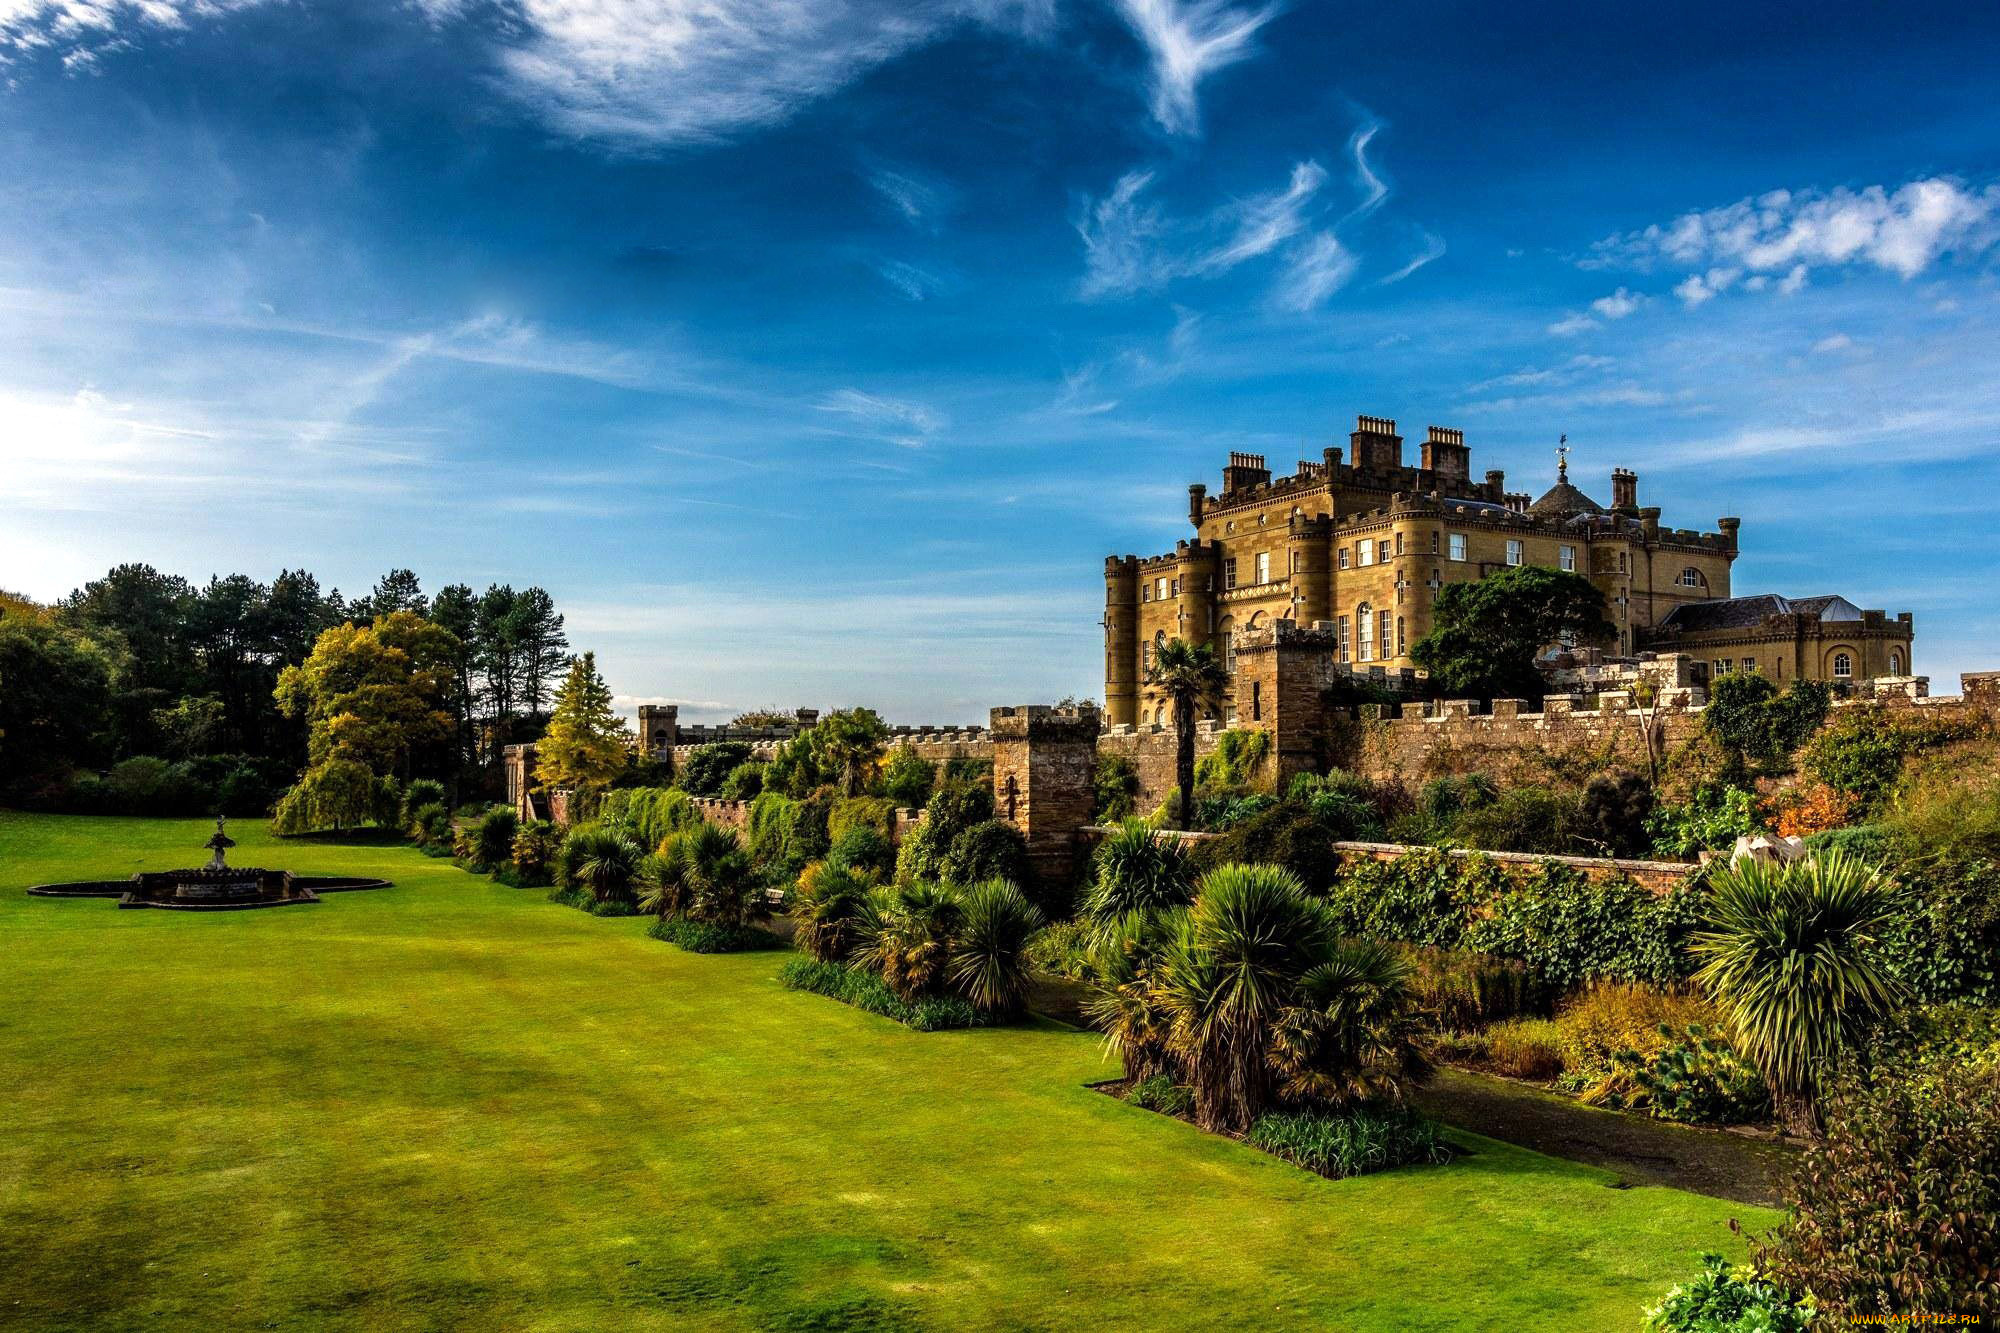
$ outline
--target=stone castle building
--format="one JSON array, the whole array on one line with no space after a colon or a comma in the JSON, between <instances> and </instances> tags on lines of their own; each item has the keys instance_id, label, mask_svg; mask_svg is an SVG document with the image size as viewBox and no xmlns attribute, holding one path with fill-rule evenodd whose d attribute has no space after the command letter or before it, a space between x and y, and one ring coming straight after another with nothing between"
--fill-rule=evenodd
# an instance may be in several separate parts
<instances>
[{"instance_id":1,"label":"stone castle building","mask_svg":"<svg viewBox=\"0 0 2000 1333\"><path fill-rule=\"evenodd\" d=\"M1337 447L1275 480L1261 455L1232 452L1215 496L1202 483L1189 486L1191 537L1159 556L1113 556L1106 560L1106 704L1110 725L1167 722L1164 701L1144 683L1155 650L1174 637L1213 645L1232 678L1222 711L1232 721L1257 722L1266 705L1237 662L1238 648L1268 637L1278 621L1322 637L1335 668L1389 675L1414 669L1409 649L1431 628L1431 609L1439 589L1518 565L1541 565L1580 573L1601 590L1617 637L1607 651L1626 656L1651 648L1692 654L1718 671L1761 670L1784 682L1799 676L1836 680L1905 675L1910 669L1911 616L1861 610L1843 598L1732 597L1731 566L1738 553L1740 519L1720 517L1713 532L1664 527L1659 507L1640 507L1636 473L1614 469L1608 508L1569 482L1565 458L1555 484L1538 499L1508 490L1501 470L1474 481L1462 431L1430 426L1416 467L1408 466L1394 420L1361 416L1345 453Z\"/></svg>"}]
</instances>

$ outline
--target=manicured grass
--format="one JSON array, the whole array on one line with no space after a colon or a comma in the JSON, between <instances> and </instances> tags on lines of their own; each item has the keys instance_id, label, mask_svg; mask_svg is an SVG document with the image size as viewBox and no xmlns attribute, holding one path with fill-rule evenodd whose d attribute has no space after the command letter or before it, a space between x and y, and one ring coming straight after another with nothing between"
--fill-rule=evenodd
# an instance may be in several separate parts
<instances>
[{"instance_id":1,"label":"manicured grass","mask_svg":"<svg viewBox=\"0 0 2000 1333\"><path fill-rule=\"evenodd\" d=\"M301 907L214 915L118 910L110 900L31 900L23 886L198 862L204 823L0 815L0 1077L9 1092L0 1137L0 1327L578 1330L687 1327L1250 1327L1619 1329L1691 1267L1694 1249L1741 1253L1726 1218L1761 1227L1771 1214L1662 1188L1608 1189L1606 1174L1456 1133L1469 1157L1335 1183L1085 1088L1110 1074L1094 1036L1046 1026L925 1034L776 982L783 953L698 956L645 937L647 919L595 919L392 845L279 844L240 822L233 862L396 879L397 887Z\"/></svg>"}]
</instances>

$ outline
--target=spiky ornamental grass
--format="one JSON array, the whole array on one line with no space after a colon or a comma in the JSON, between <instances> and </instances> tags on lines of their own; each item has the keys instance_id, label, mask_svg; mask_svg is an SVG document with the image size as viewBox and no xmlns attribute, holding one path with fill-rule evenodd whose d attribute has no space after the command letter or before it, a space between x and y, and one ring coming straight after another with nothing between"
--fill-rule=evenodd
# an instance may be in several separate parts
<instances>
[{"instance_id":1,"label":"spiky ornamental grass","mask_svg":"<svg viewBox=\"0 0 2000 1333\"><path fill-rule=\"evenodd\" d=\"M1897 986L1869 953L1889 906L1887 886L1875 868L1841 852L1827 852L1790 863L1744 860L1715 876L1706 926L1690 940L1690 949L1703 965L1695 978L1728 1012L1744 1053L1758 1065L1771 1089L1774 1106L1790 1127L1810 1132L1817 1127L1816 1101L1838 1058L1896 1000Z\"/></svg>"},{"instance_id":2,"label":"spiky ornamental grass","mask_svg":"<svg viewBox=\"0 0 2000 1333\"><path fill-rule=\"evenodd\" d=\"M1095 859L1096 879L1084 903L1084 913L1103 930L1116 922L1188 905L1193 896L1194 870L1183 844L1140 821L1126 821L1099 846Z\"/></svg>"},{"instance_id":3,"label":"spiky ornamental grass","mask_svg":"<svg viewBox=\"0 0 2000 1333\"><path fill-rule=\"evenodd\" d=\"M953 941L949 975L956 988L982 1013L1009 1017L1024 1007L1029 977L1026 954L1029 943L1046 922L1042 914L1012 882L996 879L977 884L963 893L959 928Z\"/></svg>"}]
</instances>

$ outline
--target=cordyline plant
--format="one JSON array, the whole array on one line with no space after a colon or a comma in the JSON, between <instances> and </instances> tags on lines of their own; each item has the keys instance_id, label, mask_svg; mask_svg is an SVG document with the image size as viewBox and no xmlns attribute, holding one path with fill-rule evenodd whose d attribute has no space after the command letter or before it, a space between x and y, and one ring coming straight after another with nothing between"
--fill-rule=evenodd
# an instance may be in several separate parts
<instances>
[{"instance_id":1,"label":"cordyline plant","mask_svg":"<svg viewBox=\"0 0 2000 1333\"><path fill-rule=\"evenodd\" d=\"M1871 956L1871 945L1889 909L1888 887L1874 867L1841 852L1824 852L1789 864L1744 859L1716 875L1705 928L1692 937L1689 948L1703 964L1695 979L1728 1013L1743 1051L1763 1073L1780 1119L1796 1132L1817 1133L1820 1095L1842 1052L1855 1046L1862 1033L1888 1010L1898 994L1896 984Z\"/></svg>"}]
</instances>

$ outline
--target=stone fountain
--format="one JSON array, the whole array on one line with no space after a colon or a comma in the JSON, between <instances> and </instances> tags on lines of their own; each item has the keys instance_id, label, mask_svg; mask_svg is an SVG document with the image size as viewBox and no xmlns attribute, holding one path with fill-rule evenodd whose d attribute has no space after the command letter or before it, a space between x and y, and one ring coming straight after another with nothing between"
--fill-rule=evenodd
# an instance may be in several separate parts
<instances>
[{"instance_id":1,"label":"stone fountain","mask_svg":"<svg viewBox=\"0 0 2000 1333\"><path fill-rule=\"evenodd\" d=\"M173 910L232 910L316 903L321 893L389 887L387 880L344 877L302 877L288 871L229 866L224 853L236 843L226 833L226 819L218 816L215 832L204 845L213 853L204 867L137 873L123 881L90 881L36 886L27 890L32 895L54 897L117 897L120 908L159 908Z\"/></svg>"}]
</instances>

